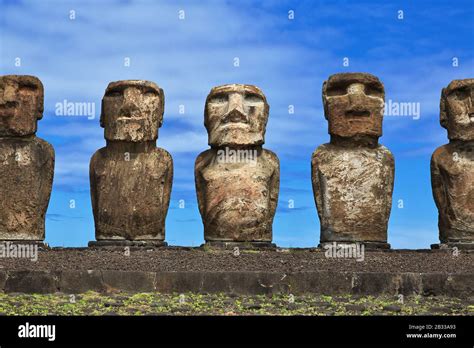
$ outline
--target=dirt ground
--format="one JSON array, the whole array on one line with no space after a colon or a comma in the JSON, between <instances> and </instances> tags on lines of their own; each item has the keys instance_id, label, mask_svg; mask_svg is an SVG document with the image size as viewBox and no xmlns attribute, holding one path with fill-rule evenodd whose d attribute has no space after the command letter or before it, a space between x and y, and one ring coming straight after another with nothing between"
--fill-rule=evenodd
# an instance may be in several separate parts
<instances>
[{"instance_id":1,"label":"dirt ground","mask_svg":"<svg viewBox=\"0 0 474 348\"><path fill-rule=\"evenodd\" d=\"M88 270L92 269L111 270L158 271L255 271L298 272L322 270L333 271L388 272L412 272L471 273L474 269L474 254L462 252L456 254L446 251L365 251L363 262L352 258L326 258L324 251L301 249L283 249L276 251L261 251L241 250L237 253L232 250L210 250L194 248L161 248L149 250L111 251L91 249L75 249L69 248L39 251L37 262L24 258L0 258L0 269L9 270Z\"/></svg>"}]
</instances>

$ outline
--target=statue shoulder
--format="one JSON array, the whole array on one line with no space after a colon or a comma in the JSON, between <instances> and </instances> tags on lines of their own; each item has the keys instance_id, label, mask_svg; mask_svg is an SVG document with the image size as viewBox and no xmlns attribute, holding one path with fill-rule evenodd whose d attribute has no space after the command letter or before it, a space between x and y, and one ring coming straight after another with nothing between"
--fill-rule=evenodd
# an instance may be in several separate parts
<instances>
[{"instance_id":1,"label":"statue shoulder","mask_svg":"<svg viewBox=\"0 0 474 348\"><path fill-rule=\"evenodd\" d=\"M456 151L451 150L449 144L446 144L436 148L431 157L431 163L437 163L444 162L442 161L448 157L446 156L452 157L452 153Z\"/></svg>"},{"instance_id":2,"label":"statue shoulder","mask_svg":"<svg viewBox=\"0 0 474 348\"><path fill-rule=\"evenodd\" d=\"M155 150L156 153L160 160L162 160L168 163L172 163L173 161L171 154L166 150L162 148L158 147Z\"/></svg>"},{"instance_id":3,"label":"statue shoulder","mask_svg":"<svg viewBox=\"0 0 474 348\"><path fill-rule=\"evenodd\" d=\"M323 144L316 148L312 154L312 160L313 162L318 160L318 159L322 157L329 152L329 150L330 144Z\"/></svg>"},{"instance_id":4,"label":"statue shoulder","mask_svg":"<svg viewBox=\"0 0 474 348\"><path fill-rule=\"evenodd\" d=\"M262 149L262 152L265 158L266 159L276 164L277 165L279 165L279 159L275 152L272 151L267 149Z\"/></svg>"},{"instance_id":5,"label":"statue shoulder","mask_svg":"<svg viewBox=\"0 0 474 348\"><path fill-rule=\"evenodd\" d=\"M214 151L211 149L209 149L201 153L196 157L195 164L195 170L198 170L205 166L211 161L214 156Z\"/></svg>"}]
</instances>

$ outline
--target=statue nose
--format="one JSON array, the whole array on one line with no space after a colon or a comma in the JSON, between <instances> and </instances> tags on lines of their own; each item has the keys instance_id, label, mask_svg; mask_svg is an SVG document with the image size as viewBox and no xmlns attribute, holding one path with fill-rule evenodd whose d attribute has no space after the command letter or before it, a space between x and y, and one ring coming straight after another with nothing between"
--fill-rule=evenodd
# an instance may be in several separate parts
<instances>
[{"instance_id":1,"label":"statue nose","mask_svg":"<svg viewBox=\"0 0 474 348\"><path fill-rule=\"evenodd\" d=\"M243 103L242 96L238 94L233 94L235 95L231 95L229 99L229 104L228 108L229 112L233 112L234 110L240 112L242 115L244 112L243 107Z\"/></svg>"},{"instance_id":2,"label":"statue nose","mask_svg":"<svg viewBox=\"0 0 474 348\"><path fill-rule=\"evenodd\" d=\"M140 103L140 98L141 94L139 90L136 88L130 87L126 89L125 90L123 94L124 96L124 103L120 111L121 115L122 116L127 117L131 117L139 110L138 103Z\"/></svg>"},{"instance_id":3,"label":"statue nose","mask_svg":"<svg viewBox=\"0 0 474 348\"><path fill-rule=\"evenodd\" d=\"M367 110L367 108L365 104L366 102L365 94L363 93L359 93L355 94L349 94L350 108L350 110L357 112L362 112Z\"/></svg>"},{"instance_id":4,"label":"statue nose","mask_svg":"<svg viewBox=\"0 0 474 348\"><path fill-rule=\"evenodd\" d=\"M470 120L472 123L474 120L474 89L473 87L470 91L470 93L467 99L468 104L467 107L467 113Z\"/></svg>"},{"instance_id":5,"label":"statue nose","mask_svg":"<svg viewBox=\"0 0 474 348\"><path fill-rule=\"evenodd\" d=\"M11 103L16 102L16 89L9 86L7 86L2 90L0 92L0 105L3 105Z\"/></svg>"},{"instance_id":6,"label":"statue nose","mask_svg":"<svg viewBox=\"0 0 474 348\"><path fill-rule=\"evenodd\" d=\"M16 89L12 88L11 88L7 87L1 90L0 91L0 110L4 110L0 113L0 117L7 117L11 116L10 112L4 112L8 109L12 109L17 107L18 106L18 102L16 98Z\"/></svg>"},{"instance_id":7,"label":"statue nose","mask_svg":"<svg viewBox=\"0 0 474 348\"><path fill-rule=\"evenodd\" d=\"M472 88L470 92L469 105L468 113L471 118L474 117L474 88Z\"/></svg>"},{"instance_id":8,"label":"statue nose","mask_svg":"<svg viewBox=\"0 0 474 348\"><path fill-rule=\"evenodd\" d=\"M125 117L132 117L135 112L135 111L139 110L139 109L135 102L131 101L127 101L123 106L121 109L121 115Z\"/></svg>"},{"instance_id":9,"label":"statue nose","mask_svg":"<svg viewBox=\"0 0 474 348\"><path fill-rule=\"evenodd\" d=\"M474 120L474 105L471 105L471 106L468 111L468 115L472 121L473 118Z\"/></svg>"},{"instance_id":10,"label":"statue nose","mask_svg":"<svg viewBox=\"0 0 474 348\"><path fill-rule=\"evenodd\" d=\"M225 123L232 122L236 122L234 123L240 122L247 123L248 121L248 117L244 113L237 109L233 109L224 117L224 121Z\"/></svg>"}]
</instances>

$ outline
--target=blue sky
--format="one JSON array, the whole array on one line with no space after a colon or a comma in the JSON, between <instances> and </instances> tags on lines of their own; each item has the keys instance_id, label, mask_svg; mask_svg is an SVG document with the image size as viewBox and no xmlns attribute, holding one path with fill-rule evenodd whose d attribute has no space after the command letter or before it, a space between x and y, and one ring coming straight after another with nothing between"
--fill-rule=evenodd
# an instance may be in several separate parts
<instances>
[{"instance_id":1,"label":"blue sky","mask_svg":"<svg viewBox=\"0 0 474 348\"><path fill-rule=\"evenodd\" d=\"M54 145L56 152L56 164L53 190L46 223L46 241L55 246L83 246L95 238L89 193L88 168L91 155L105 144L99 122L100 102L108 82L126 79L144 79L154 81L164 89L166 97L165 119L157 144L172 153L175 167L172 197L166 224L168 243L174 245L198 245L203 242L203 228L196 201L193 172L195 156L208 148L203 119L204 100L211 87L226 83L245 83L258 85L267 96L271 108L265 147L277 153L281 163L281 182L279 203L274 222L274 242L282 246L314 247L319 241L319 223L313 198L310 175L310 157L315 148L329 139L321 102L321 85L329 75L340 72L369 72L378 76L385 85L387 101L420 103L420 118L387 116L384 121L384 136L379 140L393 152L396 162L396 173L392 212L389 227L389 242L396 248L425 248L438 241L437 212L431 194L429 165L430 157L435 148L447 142L446 133L439 125L439 98L441 89L454 79L474 77L474 1L469 1L331 1L193 1L0 1L0 74L30 74L40 77L45 87L45 118L40 121L38 135ZM64 101L95 103L96 116L93 120L83 116L59 116L55 114L55 104ZM185 114L179 114L179 105L185 105ZM349 58L349 66L343 66L343 58ZM294 105L294 114L288 112L288 105ZM287 18L290 10L294 10L294 19ZM236 56L240 61L239 67L233 66ZM21 58L21 66L15 66L16 58ZM185 208L179 208L179 200L184 200ZM131 66L123 66L127 56ZM289 200L294 201L294 208L289 208ZM453 58L457 58L458 65L453 67ZM76 19L69 19L73 10Z\"/></svg>"}]
</instances>

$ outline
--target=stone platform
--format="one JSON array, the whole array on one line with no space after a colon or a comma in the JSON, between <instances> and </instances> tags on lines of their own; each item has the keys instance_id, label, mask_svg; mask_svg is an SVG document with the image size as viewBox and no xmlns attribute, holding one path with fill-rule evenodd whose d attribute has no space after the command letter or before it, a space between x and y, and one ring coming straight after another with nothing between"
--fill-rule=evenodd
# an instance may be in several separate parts
<instances>
[{"instance_id":1,"label":"stone platform","mask_svg":"<svg viewBox=\"0 0 474 348\"><path fill-rule=\"evenodd\" d=\"M123 240L100 240L96 241L90 241L87 245L91 248L100 248L114 250L122 250L126 247L139 250L143 248L148 248L165 247L168 245L166 242L157 240L146 240L148 241L142 240L135 241Z\"/></svg>"},{"instance_id":2,"label":"stone platform","mask_svg":"<svg viewBox=\"0 0 474 348\"><path fill-rule=\"evenodd\" d=\"M474 297L474 254L461 252L455 255L447 250L403 250L365 251L363 260L358 261L354 258L327 258L324 251L317 249L242 250L237 255L231 250L218 250L201 248L162 247L153 249L129 251L128 255L122 251L87 248L55 248L39 251L37 261L14 258L0 258L0 290L9 293L79 293L90 291L108 293L120 291L132 292L195 293L223 293L248 295L267 294L323 294L327 295L348 294L373 295L426 295L460 297Z\"/></svg>"},{"instance_id":3,"label":"stone platform","mask_svg":"<svg viewBox=\"0 0 474 348\"><path fill-rule=\"evenodd\" d=\"M431 247L433 249L441 249L452 250L455 248L466 251L474 252L474 243L465 243L453 242L450 242L446 243L432 244Z\"/></svg>"}]
</instances>

